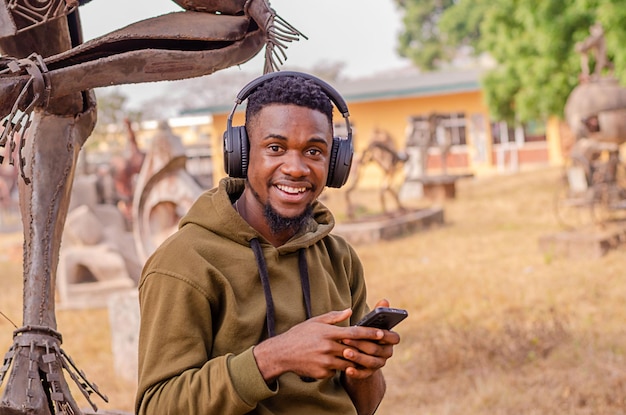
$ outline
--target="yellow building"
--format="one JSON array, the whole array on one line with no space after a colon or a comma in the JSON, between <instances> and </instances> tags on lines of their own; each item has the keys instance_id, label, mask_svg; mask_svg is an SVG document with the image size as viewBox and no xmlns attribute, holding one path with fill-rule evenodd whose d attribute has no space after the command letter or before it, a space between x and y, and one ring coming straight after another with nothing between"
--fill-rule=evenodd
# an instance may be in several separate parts
<instances>
[{"instance_id":1,"label":"yellow building","mask_svg":"<svg viewBox=\"0 0 626 415\"><path fill-rule=\"evenodd\" d=\"M480 84L481 70L429 73L401 72L371 78L331 83L341 94L348 104L356 155L366 148L376 130L388 133L393 139L398 150L405 151L415 147L415 139L408 136L412 126L425 130L431 115L437 115L438 138L445 137L452 142L446 160L442 161L440 147L435 145L430 148L427 163L428 172L435 174L441 171L444 163L450 173L463 173L478 174L520 170L528 166L560 162L559 121L551 121L548 126L540 123L531 130L493 122L490 118ZM235 91L232 103L186 111L184 115L211 114L213 120L211 133L214 179L224 176L222 152L222 137L226 121L234 105ZM233 119L233 125L243 125L245 103L238 107ZM341 132L344 122L338 111L335 117L336 130Z\"/></svg>"}]
</instances>

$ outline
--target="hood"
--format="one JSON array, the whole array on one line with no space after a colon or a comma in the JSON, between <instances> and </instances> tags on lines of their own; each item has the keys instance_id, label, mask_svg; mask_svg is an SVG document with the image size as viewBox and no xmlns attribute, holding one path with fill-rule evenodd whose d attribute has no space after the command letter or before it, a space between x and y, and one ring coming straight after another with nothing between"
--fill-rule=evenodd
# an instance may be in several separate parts
<instances>
[{"instance_id":1,"label":"hood","mask_svg":"<svg viewBox=\"0 0 626 415\"><path fill-rule=\"evenodd\" d=\"M217 187L202 194L192 206L189 211L181 220L179 226L181 228L191 225L200 226L218 235L249 247L249 241L256 238L265 243L269 243L236 212L232 205L241 195L245 186L245 179L223 178ZM329 235L335 224L334 218L329 209L317 200L313 205L313 216L306 227L283 245L277 248L280 253L290 253L312 245Z\"/></svg>"}]
</instances>

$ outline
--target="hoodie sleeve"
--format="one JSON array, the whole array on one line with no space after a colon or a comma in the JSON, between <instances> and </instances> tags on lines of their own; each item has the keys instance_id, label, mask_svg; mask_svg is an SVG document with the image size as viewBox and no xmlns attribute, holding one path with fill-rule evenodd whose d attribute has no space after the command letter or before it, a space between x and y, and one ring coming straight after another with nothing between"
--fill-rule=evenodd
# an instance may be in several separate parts
<instances>
[{"instance_id":1,"label":"hoodie sleeve","mask_svg":"<svg viewBox=\"0 0 626 415\"><path fill-rule=\"evenodd\" d=\"M229 354L210 359L213 342L211 308L207 296L191 282L179 276L160 273L152 273L144 276L139 287L139 296L141 311L141 319L139 341L139 380L136 403L136 413L141 415L154 414L193 414L197 415L210 414L235 415L247 413L254 409L259 401L275 395L277 391L271 390L266 384L259 371L250 348L238 355Z\"/></svg>"}]
</instances>

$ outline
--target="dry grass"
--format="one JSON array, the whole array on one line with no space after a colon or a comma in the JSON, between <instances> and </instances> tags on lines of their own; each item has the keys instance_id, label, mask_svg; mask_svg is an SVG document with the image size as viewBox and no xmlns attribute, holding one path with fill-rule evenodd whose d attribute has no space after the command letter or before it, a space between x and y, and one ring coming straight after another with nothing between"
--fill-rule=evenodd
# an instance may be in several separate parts
<instances>
[{"instance_id":1,"label":"dry grass","mask_svg":"<svg viewBox=\"0 0 626 415\"><path fill-rule=\"evenodd\" d=\"M397 328L403 339L386 369L388 393L379 411L382 415L426 414L622 414L626 412L626 260L625 249L616 250L597 260L567 260L539 251L538 239L544 234L560 231L551 208L559 169L548 169L505 176L458 181L457 198L445 204L446 226L375 246L359 246L358 251L366 267L371 303L384 296L395 306L409 309L410 317ZM341 204L329 196L327 203L341 209Z\"/></svg>"},{"instance_id":2,"label":"dry grass","mask_svg":"<svg viewBox=\"0 0 626 415\"><path fill-rule=\"evenodd\" d=\"M385 297L395 306L409 309L410 317L397 328L403 339L385 370L389 391L378 412L382 415L443 414L624 414L626 406L626 254L622 247L596 260L556 258L539 250L538 240L542 235L559 230L552 211L552 197L558 172L555 168L504 176L462 180L458 183L457 198L444 204L446 224L442 227L377 245L357 247L367 273L370 301ZM59 328L64 335L64 348L111 399L112 404L99 404L101 408L131 410L135 386L115 380L110 352L108 319L104 310L85 311L62 311L58 312ZM18 253L2 248L3 288L0 292L0 310L19 323L21 319L21 276ZM9 348L13 326L0 317L0 353ZM328 191L325 201L339 213L346 209L339 193ZM378 206L378 196L362 190L356 197L373 210Z\"/></svg>"}]
</instances>

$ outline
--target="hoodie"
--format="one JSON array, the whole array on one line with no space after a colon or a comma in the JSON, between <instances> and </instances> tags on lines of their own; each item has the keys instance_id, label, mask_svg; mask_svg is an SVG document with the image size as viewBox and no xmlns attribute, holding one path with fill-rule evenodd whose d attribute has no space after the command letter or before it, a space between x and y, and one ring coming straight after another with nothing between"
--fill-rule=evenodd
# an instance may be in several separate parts
<instances>
[{"instance_id":1,"label":"hoodie","mask_svg":"<svg viewBox=\"0 0 626 415\"><path fill-rule=\"evenodd\" d=\"M352 307L351 321L342 325L353 324L368 311L362 265L352 247L341 237L331 234L335 218L320 201L313 204L313 217L305 228L282 246L274 247L243 220L231 205L244 190L244 179L222 179L218 187L202 194L181 221L177 232L165 241L146 262L139 285L141 316L139 344L139 381L136 403L136 413L155 415L176 414L213 415L262 414L355 414L356 410L341 383L339 373L328 379L306 382L294 373L282 374L273 388L267 385L259 371L252 352L253 347L268 337L269 324L277 336L311 316ZM264 271L268 277L265 285L261 278ZM272 306L268 306L268 289Z\"/></svg>"}]
</instances>

